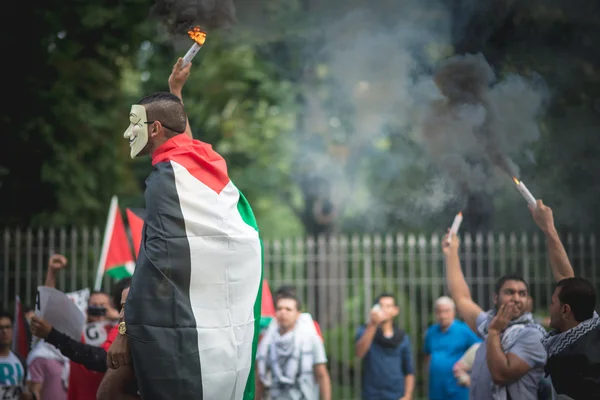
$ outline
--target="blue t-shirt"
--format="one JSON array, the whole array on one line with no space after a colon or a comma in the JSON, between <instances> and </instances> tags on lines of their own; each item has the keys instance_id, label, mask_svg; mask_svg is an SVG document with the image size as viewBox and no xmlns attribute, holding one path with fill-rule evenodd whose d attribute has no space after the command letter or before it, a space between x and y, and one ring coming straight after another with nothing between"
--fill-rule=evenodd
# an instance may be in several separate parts
<instances>
[{"instance_id":1,"label":"blue t-shirt","mask_svg":"<svg viewBox=\"0 0 600 400\"><path fill-rule=\"evenodd\" d=\"M468 400L469 396L469 391L467 387L460 386L453 374L452 369L454 365L472 345L482 340L462 321L455 320L446 331L442 331L439 324L434 324L427 331L425 337L424 353L431 356L429 367L429 400Z\"/></svg>"},{"instance_id":2,"label":"blue t-shirt","mask_svg":"<svg viewBox=\"0 0 600 400\"><path fill-rule=\"evenodd\" d=\"M405 333L402 341L397 347L393 348L384 347L374 342L372 344L363 359L362 384L362 400L398 400L404 396L405 386L404 380L406 375L414 375L413 361L409 336ZM358 341L364 334L366 327L362 326L357 331L355 340Z\"/></svg>"}]
</instances>

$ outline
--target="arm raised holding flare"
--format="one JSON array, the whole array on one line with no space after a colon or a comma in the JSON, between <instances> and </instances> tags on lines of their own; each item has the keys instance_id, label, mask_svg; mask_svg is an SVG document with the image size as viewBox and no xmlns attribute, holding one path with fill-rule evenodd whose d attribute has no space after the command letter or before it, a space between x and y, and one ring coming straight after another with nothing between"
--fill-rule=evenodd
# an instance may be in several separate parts
<instances>
[{"instance_id":1,"label":"arm raised holding flare","mask_svg":"<svg viewBox=\"0 0 600 400\"><path fill-rule=\"evenodd\" d=\"M530 205L530 211L535 222L545 235L548 252L549 261L555 282L558 282L566 278L575 277L574 272L565 249L561 241L558 233L555 227L554 222L553 213L551 208L543 204L542 200L538 200L535 206Z\"/></svg>"},{"instance_id":2,"label":"arm raised holding flare","mask_svg":"<svg viewBox=\"0 0 600 400\"><path fill-rule=\"evenodd\" d=\"M170 92L179 98L183 105L182 92L183 88L190 74L192 64L190 63L184 66L184 62L183 58L179 58L175 65L173 67L171 75L169 77L168 81ZM191 128L189 122L189 118L186 117L186 127L185 134L191 138L193 138Z\"/></svg>"},{"instance_id":3,"label":"arm raised holding flare","mask_svg":"<svg viewBox=\"0 0 600 400\"><path fill-rule=\"evenodd\" d=\"M472 299L470 291L461 268L458 252L460 242L458 237L449 230L447 235L442 242L442 247L445 258L446 270L446 279L451 297L453 300L460 315L473 331L477 332L476 320L482 310ZM450 242L447 238L451 236Z\"/></svg>"}]
</instances>

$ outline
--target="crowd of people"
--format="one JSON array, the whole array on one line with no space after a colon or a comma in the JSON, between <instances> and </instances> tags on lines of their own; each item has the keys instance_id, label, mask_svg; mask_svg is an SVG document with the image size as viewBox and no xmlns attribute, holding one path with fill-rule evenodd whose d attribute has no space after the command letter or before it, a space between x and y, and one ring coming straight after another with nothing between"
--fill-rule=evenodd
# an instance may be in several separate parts
<instances>
[{"instance_id":1,"label":"crowd of people","mask_svg":"<svg viewBox=\"0 0 600 400\"><path fill-rule=\"evenodd\" d=\"M292 288L283 288L274 294L275 318L260 332L260 298L262 274L261 246L257 226L249 203L228 178L225 161L209 145L193 139L180 94L192 64L184 67L180 58L169 79L170 93L155 93L132 106L125 136L130 142L131 156L152 155L153 172L147 181L146 197L147 215L134 277L119 281L112 296L103 292L91 292L86 310L87 322L104 340L92 343L83 334L80 341L57 329L28 309L27 316L31 334L39 339L24 360L10 350L14 318L7 313L0 314L0 400L113 400L124 399L307 400L332 398L332 386L327 367L327 354L319 326L302 308L301 301ZM600 320L595 312L597 298L593 284L575 274L555 228L551 209L538 200L537 207L531 207L533 219L545 235L550 264L556 284L549 307L549 332L532 316L530 290L524 278L515 274L499 277L494 290L494 307L486 312L473 300L460 265L458 236L450 234L442 241L449 297L438 298L434 305L436 322L427 330L423 347L430 400L473 400L600 399ZM394 295L386 292L377 297L365 324L356 328L355 356L362 361L362 400L411 400L415 398L415 367L410 337L397 322L400 309ZM56 274L68 264L63 255L51 256L45 286L56 287Z\"/></svg>"}]
</instances>

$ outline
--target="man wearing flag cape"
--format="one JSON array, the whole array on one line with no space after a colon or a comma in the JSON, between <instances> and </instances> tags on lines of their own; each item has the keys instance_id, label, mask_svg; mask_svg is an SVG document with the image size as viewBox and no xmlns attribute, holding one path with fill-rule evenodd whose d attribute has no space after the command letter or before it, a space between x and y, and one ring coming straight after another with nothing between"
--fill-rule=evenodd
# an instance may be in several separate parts
<instances>
[{"instance_id":1,"label":"man wearing flag cape","mask_svg":"<svg viewBox=\"0 0 600 400\"><path fill-rule=\"evenodd\" d=\"M229 178L225 160L207 144L193 138L181 98L181 90L189 74L191 63L183 67L179 58L169 79L171 93L153 93L132 106L129 115L129 127L123 136L129 140L132 158L147 155L151 156L153 169L146 181L145 200L147 213L144 224L141 243L120 333L109 352L108 367L115 369L128 364L129 353L140 396L144 399L214 399L249 400L254 398L253 367L258 339L261 305L262 251L256 221L249 203Z\"/></svg>"}]
</instances>

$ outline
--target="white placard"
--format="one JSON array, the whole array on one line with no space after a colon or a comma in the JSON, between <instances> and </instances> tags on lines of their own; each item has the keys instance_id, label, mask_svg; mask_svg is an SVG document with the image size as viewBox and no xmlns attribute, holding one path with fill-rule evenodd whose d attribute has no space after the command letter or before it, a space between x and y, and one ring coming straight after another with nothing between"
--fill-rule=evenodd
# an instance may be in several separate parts
<instances>
[{"instance_id":1,"label":"white placard","mask_svg":"<svg viewBox=\"0 0 600 400\"><path fill-rule=\"evenodd\" d=\"M35 314L42 318L59 331L78 341L81 341L81 335L85 321L85 316L74 302L65 293L53 288L43 286L39 286L37 292Z\"/></svg>"}]
</instances>

